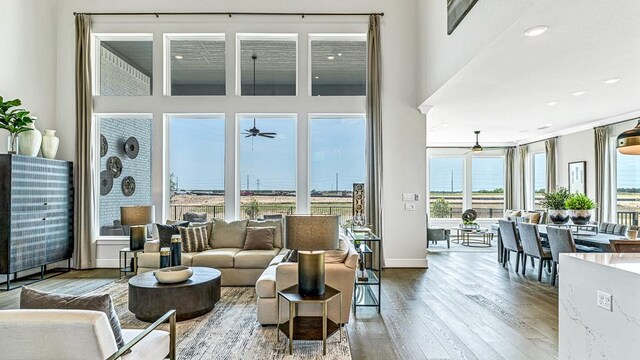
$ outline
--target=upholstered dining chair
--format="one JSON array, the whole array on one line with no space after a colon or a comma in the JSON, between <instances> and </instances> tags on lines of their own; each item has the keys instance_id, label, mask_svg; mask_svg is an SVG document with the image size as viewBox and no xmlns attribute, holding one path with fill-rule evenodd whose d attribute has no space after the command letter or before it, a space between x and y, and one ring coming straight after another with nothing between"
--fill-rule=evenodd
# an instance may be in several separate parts
<instances>
[{"instance_id":1,"label":"upholstered dining chair","mask_svg":"<svg viewBox=\"0 0 640 360\"><path fill-rule=\"evenodd\" d=\"M550 246L553 261L552 268L552 285L555 286L560 253L573 253L577 252L576 245L571 230L567 228L553 227L547 227L547 235Z\"/></svg>"},{"instance_id":2,"label":"upholstered dining chair","mask_svg":"<svg viewBox=\"0 0 640 360\"><path fill-rule=\"evenodd\" d=\"M611 250L614 253L640 253L640 240L610 240Z\"/></svg>"},{"instance_id":3,"label":"upholstered dining chair","mask_svg":"<svg viewBox=\"0 0 640 360\"><path fill-rule=\"evenodd\" d=\"M527 256L532 257L532 263L535 257L539 259L538 274L538 281L541 281L543 266L545 261L550 262L552 259L551 250L547 248L543 248L540 235L536 224L518 223L518 227L523 249L523 267L522 274L525 275Z\"/></svg>"},{"instance_id":4,"label":"upholstered dining chair","mask_svg":"<svg viewBox=\"0 0 640 360\"><path fill-rule=\"evenodd\" d=\"M511 221L503 220L499 220L499 229L504 248L504 252L502 257L503 261L503 267L506 267L506 264L509 259L510 252L515 252L516 256L515 271L518 272L520 259L522 257L523 253L522 245L518 234L516 228L515 222Z\"/></svg>"}]
</instances>

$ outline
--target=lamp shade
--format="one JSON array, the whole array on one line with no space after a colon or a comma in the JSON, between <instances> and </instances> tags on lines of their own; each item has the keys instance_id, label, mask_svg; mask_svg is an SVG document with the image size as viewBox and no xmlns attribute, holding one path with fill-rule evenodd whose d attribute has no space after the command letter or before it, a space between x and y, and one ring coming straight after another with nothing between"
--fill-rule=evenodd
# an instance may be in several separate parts
<instances>
[{"instance_id":1,"label":"lamp shade","mask_svg":"<svg viewBox=\"0 0 640 360\"><path fill-rule=\"evenodd\" d=\"M125 206L121 207L121 225L146 225L155 222L155 208L154 204L149 206Z\"/></svg>"},{"instance_id":2,"label":"lamp shade","mask_svg":"<svg viewBox=\"0 0 640 360\"><path fill-rule=\"evenodd\" d=\"M632 129L622 132L617 138L616 146L619 152L623 154L634 155L640 155L640 119L637 126Z\"/></svg>"},{"instance_id":3,"label":"lamp shade","mask_svg":"<svg viewBox=\"0 0 640 360\"><path fill-rule=\"evenodd\" d=\"M285 218L286 233L285 247L293 250L310 251L331 250L339 247L339 217L336 215L290 215Z\"/></svg>"}]
</instances>

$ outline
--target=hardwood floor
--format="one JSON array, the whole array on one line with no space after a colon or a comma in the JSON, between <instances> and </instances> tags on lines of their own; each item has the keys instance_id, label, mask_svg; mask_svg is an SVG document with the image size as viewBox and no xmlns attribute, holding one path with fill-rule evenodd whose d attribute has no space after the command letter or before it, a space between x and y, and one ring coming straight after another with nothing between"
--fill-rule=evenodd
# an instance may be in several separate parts
<instances>
[{"instance_id":1,"label":"hardwood floor","mask_svg":"<svg viewBox=\"0 0 640 360\"><path fill-rule=\"evenodd\" d=\"M353 359L556 359L558 326L557 289L549 285L549 275L545 272L542 283L536 282L536 272L529 266L526 277L515 273L512 267L504 269L497 263L495 252L440 252L429 254L429 269L388 269L383 271L383 303L381 316L373 309L360 309L347 327ZM40 282L36 287L45 290L76 294L86 293L111 281L119 275L116 269L99 269L87 271L77 271ZM0 309L18 308L18 291L0 292Z\"/></svg>"}]
</instances>

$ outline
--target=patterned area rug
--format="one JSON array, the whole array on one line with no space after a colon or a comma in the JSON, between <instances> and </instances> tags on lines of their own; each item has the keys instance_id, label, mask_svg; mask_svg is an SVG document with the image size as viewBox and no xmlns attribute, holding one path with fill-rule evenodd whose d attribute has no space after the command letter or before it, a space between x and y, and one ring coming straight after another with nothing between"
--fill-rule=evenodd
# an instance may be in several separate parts
<instances>
[{"instance_id":1,"label":"patterned area rug","mask_svg":"<svg viewBox=\"0 0 640 360\"><path fill-rule=\"evenodd\" d=\"M293 356L288 355L288 343L281 334L279 343L276 342L275 326L262 327L257 321L255 288L250 287L223 287L220 300L211 312L197 318L177 323L177 351L178 359L325 359L351 359L349 343L344 329L341 343L337 334L327 340L327 357L322 357L322 341L295 341ZM91 293L111 295L123 328L138 329L144 328L150 324L139 320L128 310L128 285L126 280L118 280L95 290ZM164 324L162 329L168 330L168 324Z\"/></svg>"}]
</instances>

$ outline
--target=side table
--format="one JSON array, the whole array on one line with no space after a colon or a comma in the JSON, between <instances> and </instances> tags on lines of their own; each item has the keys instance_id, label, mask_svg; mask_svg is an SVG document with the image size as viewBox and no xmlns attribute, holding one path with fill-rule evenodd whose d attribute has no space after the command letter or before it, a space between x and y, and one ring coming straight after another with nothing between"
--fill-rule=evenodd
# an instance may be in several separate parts
<instances>
[{"instance_id":1,"label":"side table","mask_svg":"<svg viewBox=\"0 0 640 360\"><path fill-rule=\"evenodd\" d=\"M138 261L138 254L143 252L143 250L132 250L128 247L120 249L119 256L120 274L120 278L122 278L123 272L126 277L128 272L132 272L134 275L137 273ZM133 268L131 268L127 262L128 258L127 258L129 253L132 253L133 257Z\"/></svg>"},{"instance_id":2,"label":"side table","mask_svg":"<svg viewBox=\"0 0 640 360\"><path fill-rule=\"evenodd\" d=\"M303 296L298 293L298 286L294 285L278 292L278 318L276 331L277 333L277 340L279 343L279 335L281 330L289 340L289 354L293 355L293 340L322 340L323 344L323 355L326 355L326 339L335 333L339 331L340 338L339 341L342 342L342 323L336 323L328 318L327 306L330 301L338 297L340 301L340 314L342 314L342 296L341 291L325 284L325 294L317 296ZM304 303L322 303L322 317L314 316L296 316L297 310L297 304ZM280 307L280 303L281 297L289 303L289 320L281 325Z\"/></svg>"}]
</instances>

